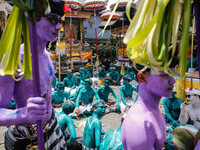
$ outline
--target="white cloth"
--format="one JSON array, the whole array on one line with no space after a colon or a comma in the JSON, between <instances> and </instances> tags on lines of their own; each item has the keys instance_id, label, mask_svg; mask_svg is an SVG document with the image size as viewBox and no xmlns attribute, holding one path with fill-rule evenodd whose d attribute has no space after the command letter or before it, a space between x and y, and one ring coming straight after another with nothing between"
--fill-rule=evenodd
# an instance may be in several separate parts
<instances>
[{"instance_id":1,"label":"white cloth","mask_svg":"<svg viewBox=\"0 0 200 150\"><path fill-rule=\"evenodd\" d=\"M86 111L90 112L92 108L92 103L90 104L83 104L79 106L79 114L83 114L84 111Z\"/></svg>"},{"instance_id":2,"label":"white cloth","mask_svg":"<svg viewBox=\"0 0 200 150\"><path fill-rule=\"evenodd\" d=\"M139 86L138 85L138 81L134 80L133 79L130 83L130 85L134 86L135 87Z\"/></svg>"},{"instance_id":3,"label":"white cloth","mask_svg":"<svg viewBox=\"0 0 200 150\"><path fill-rule=\"evenodd\" d=\"M185 124L187 125L182 126L184 125L177 126L180 128L186 129L190 131L196 135L196 134L198 131L193 125Z\"/></svg>"},{"instance_id":4,"label":"white cloth","mask_svg":"<svg viewBox=\"0 0 200 150\"><path fill-rule=\"evenodd\" d=\"M99 82L98 78L93 77L92 79L91 77L92 83L91 88L92 86L92 88L97 90L99 88L96 86L102 87L102 86Z\"/></svg>"},{"instance_id":5,"label":"white cloth","mask_svg":"<svg viewBox=\"0 0 200 150\"><path fill-rule=\"evenodd\" d=\"M135 103L134 102L133 98L124 97L125 101L126 101L127 105L131 106ZM126 113L125 112L126 107L123 102L121 102L120 105L120 109L122 113Z\"/></svg>"},{"instance_id":6,"label":"white cloth","mask_svg":"<svg viewBox=\"0 0 200 150\"><path fill-rule=\"evenodd\" d=\"M188 69L188 73L195 72L196 72L196 68L191 68L193 69L189 68Z\"/></svg>"}]
</instances>

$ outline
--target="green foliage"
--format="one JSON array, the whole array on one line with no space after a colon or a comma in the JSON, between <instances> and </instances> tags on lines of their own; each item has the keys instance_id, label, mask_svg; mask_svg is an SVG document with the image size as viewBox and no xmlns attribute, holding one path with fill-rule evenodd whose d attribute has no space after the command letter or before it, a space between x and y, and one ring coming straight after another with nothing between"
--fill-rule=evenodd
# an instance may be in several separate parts
<instances>
[{"instance_id":1,"label":"green foliage","mask_svg":"<svg viewBox=\"0 0 200 150\"><path fill-rule=\"evenodd\" d=\"M111 53L110 48L111 50L110 41L111 40L108 40L104 43L98 44L97 46L99 58L100 61L101 59L102 64L105 65L106 69L106 70L110 67L111 59ZM116 54L118 50L118 41L119 41L118 37L114 37L112 45L112 62L114 62L115 61L117 57ZM93 55L96 54L96 44L94 43L95 44L91 44L91 48L93 52Z\"/></svg>"}]
</instances>

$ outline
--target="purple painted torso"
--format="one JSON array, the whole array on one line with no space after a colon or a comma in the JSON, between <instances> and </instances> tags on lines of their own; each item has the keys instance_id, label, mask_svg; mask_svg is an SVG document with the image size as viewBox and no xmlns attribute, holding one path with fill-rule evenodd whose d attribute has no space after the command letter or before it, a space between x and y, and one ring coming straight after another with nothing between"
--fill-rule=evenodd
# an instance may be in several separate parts
<instances>
[{"instance_id":1,"label":"purple painted torso","mask_svg":"<svg viewBox=\"0 0 200 150\"><path fill-rule=\"evenodd\" d=\"M123 146L125 150L147 150L145 149L151 150L151 148L157 150L161 150L165 139L165 135L166 131L165 122L160 110L158 109L157 111L151 112L148 109L145 104L141 101L141 97L138 97L138 99L136 103L128 110L127 114L122 126L122 138Z\"/></svg>"}]
</instances>

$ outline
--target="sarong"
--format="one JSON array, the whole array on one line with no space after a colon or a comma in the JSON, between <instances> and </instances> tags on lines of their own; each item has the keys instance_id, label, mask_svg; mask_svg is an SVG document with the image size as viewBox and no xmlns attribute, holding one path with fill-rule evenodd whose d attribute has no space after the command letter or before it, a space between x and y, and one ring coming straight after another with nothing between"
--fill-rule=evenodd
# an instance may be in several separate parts
<instances>
[{"instance_id":1,"label":"sarong","mask_svg":"<svg viewBox=\"0 0 200 150\"><path fill-rule=\"evenodd\" d=\"M37 138L36 125L24 125L26 126L19 125L14 126L16 127L10 126L9 128L5 134L5 148L8 150L28 150L32 148L37 147ZM46 123L43 127L44 142L45 142L44 146L49 150L66 150L66 144L65 140L58 123L55 117L55 114L53 110L52 112L52 116L48 123Z\"/></svg>"},{"instance_id":2,"label":"sarong","mask_svg":"<svg viewBox=\"0 0 200 150\"><path fill-rule=\"evenodd\" d=\"M124 96L125 102L126 100L127 105L131 106L135 103L134 102L133 98L125 97ZM122 101L120 104L120 109L122 113L125 113L126 107Z\"/></svg>"}]
</instances>

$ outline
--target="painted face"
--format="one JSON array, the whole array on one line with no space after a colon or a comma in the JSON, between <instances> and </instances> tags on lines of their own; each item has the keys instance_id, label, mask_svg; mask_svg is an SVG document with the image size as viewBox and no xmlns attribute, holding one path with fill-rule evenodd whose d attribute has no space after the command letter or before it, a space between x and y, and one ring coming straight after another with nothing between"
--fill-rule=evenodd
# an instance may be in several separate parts
<instances>
[{"instance_id":1,"label":"painted face","mask_svg":"<svg viewBox=\"0 0 200 150\"><path fill-rule=\"evenodd\" d=\"M67 77L71 77L72 76L71 72L68 72L67 75Z\"/></svg>"},{"instance_id":2,"label":"painted face","mask_svg":"<svg viewBox=\"0 0 200 150\"><path fill-rule=\"evenodd\" d=\"M189 95L186 95L187 100L190 105L195 98L195 95L191 93L187 94Z\"/></svg>"},{"instance_id":3,"label":"painted face","mask_svg":"<svg viewBox=\"0 0 200 150\"><path fill-rule=\"evenodd\" d=\"M59 21L61 17L60 16L53 13L50 13L43 18L37 23L37 34L39 37L40 38L44 40L51 41L55 41L58 35L59 30L61 29Z\"/></svg>"},{"instance_id":4,"label":"painted face","mask_svg":"<svg viewBox=\"0 0 200 150\"><path fill-rule=\"evenodd\" d=\"M85 85L85 89L89 88L90 87L90 83L89 82L85 82L84 87Z\"/></svg>"},{"instance_id":5,"label":"painted face","mask_svg":"<svg viewBox=\"0 0 200 150\"><path fill-rule=\"evenodd\" d=\"M96 107L96 113L100 116L106 115L105 114L105 107L104 103L99 103Z\"/></svg>"},{"instance_id":6,"label":"painted face","mask_svg":"<svg viewBox=\"0 0 200 150\"><path fill-rule=\"evenodd\" d=\"M152 92L153 94L163 97L170 97L172 95L172 91L174 86L172 85L175 83L175 79L167 74L165 73L156 74L148 73L146 86L148 90Z\"/></svg>"},{"instance_id":7,"label":"painted face","mask_svg":"<svg viewBox=\"0 0 200 150\"><path fill-rule=\"evenodd\" d=\"M200 104L200 96L195 94L191 97L193 97L192 101L190 101L190 105L191 104L194 106L199 106Z\"/></svg>"},{"instance_id":8,"label":"painted face","mask_svg":"<svg viewBox=\"0 0 200 150\"><path fill-rule=\"evenodd\" d=\"M127 71L130 71L130 67L127 67Z\"/></svg>"},{"instance_id":9,"label":"painted face","mask_svg":"<svg viewBox=\"0 0 200 150\"><path fill-rule=\"evenodd\" d=\"M123 84L125 85L129 84L129 81L127 80L123 80Z\"/></svg>"},{"instance_id":10,"label":"painted face","mask_svg":"<svg viewBox=\"0 0 200 150\"><path fill-rule=\"evenodd\" d=\"M64 86L58 86L58 90L57 88L58 93L63 93L64 91Z\"/></svg>"},{"instance_id":11,"label":"painted face","mask_svg":"<svg viewBox=\"0 0 200 150\"><path fill-rule=\"evenodd\" d=\"M104 83L104 84L107 88L110 84L110 81L109 80L105 80Z\"/></svg>"}]
</instances>

